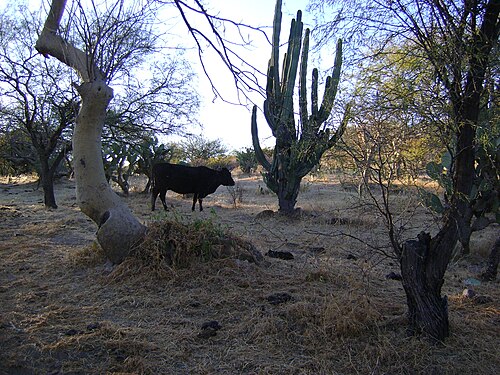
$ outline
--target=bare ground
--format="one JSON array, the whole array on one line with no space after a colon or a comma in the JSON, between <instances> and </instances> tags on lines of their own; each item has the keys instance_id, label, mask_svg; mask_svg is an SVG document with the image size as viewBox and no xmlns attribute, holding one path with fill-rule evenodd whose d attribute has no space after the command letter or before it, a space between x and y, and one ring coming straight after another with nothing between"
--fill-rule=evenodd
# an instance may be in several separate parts
<instances>
[{"instance_id":1,"label":"bare ground","mask_svg":"<svg viewBox=\"0 0 500 375\"><path fill-rule=\"evenodd\" d=\"M172 208L168 213L149 211L149 196L134 192L125 200L144 223L165 219L183 221L208 220L237 236L250 241L264 254L270 250L291 252L295 259L285 260L268 257L259 265L236 259L225 259L194 263L188 269L170 270L166 276L160 277L131 259L118 266L108 268L94 241L95 226L79 210L76 204L73 181L60 181L56 186L57 210L46 210L42 203L42 192L35 190L36 184L28 179L2 180L0 191L0 374L462 374L498 374L500 369L500 310L498 280L474 286L475 293L486 298L473 300L461 297L466 281L477 276L484 265L484 256L498 231L496 226L474 238L472 256L450 263L443 293L449 296L451 335L444 345L434 347L421 339L406 337L405 298L401 283L384 277L391 272L399 273L397 263L371 248L386 244L382 222L373 209L357 200L354 190L331 179L304 183L298 204L302 209L302 216L291 221L263 210L277 210L276 197L259 188L264 184L256 177L240 176L237 181L238 191L233 195L223 187L204 201L205 211L190 213L191 201L169 193L167 199ZM435 230L435 223L431 214L422 209L414 210L415 193L402 189L397 195L401 221L410 237L422 229ZM209 321L217 321L221 328L209 334L200 327ZM232 200L240 194L242 202Z\"/></svg>"}]
</instances>

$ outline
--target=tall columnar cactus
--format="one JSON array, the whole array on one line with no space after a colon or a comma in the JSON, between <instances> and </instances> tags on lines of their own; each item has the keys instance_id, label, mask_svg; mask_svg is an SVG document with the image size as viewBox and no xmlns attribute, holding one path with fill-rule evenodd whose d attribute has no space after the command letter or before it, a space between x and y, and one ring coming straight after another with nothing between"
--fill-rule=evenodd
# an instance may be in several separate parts
<instances>
[{"instance_id":1,"label":"tall columnar cactus","mask_svg":"<svg viewBox=\"0 0 500 375\"><path fill-rule=\"evenodd\" d=\"M272 162L267 160L259 144L256 115L257 107L253 107L251 126L253 145L257 159L264 169L264 179L267 186L278 195L280 212L289 213L294 210L301 180L320 160L321 156L339 140L345 128L349 111L347 107L341 124L332 135L325 123L331 113L338 86L341 69L342 53L342 41L338 42L332 76L327 78L322 102L318 109L318 71L315 67L312 73L311 114L308 113L306 82L310 30L306 28L304 39L302 43L303 25L301 20L302 12L298 10L296 19L292 19L287 53L284 55L281 79L279 68L279 43L281 28L281 0L277 0L273 25L272 51L267 74L266 98L263 110L267 122L276 141ZM299 67L299 121L295 124L293 96L297 74Z\"/></svg>"},{"instance_id":2,"label":"tall columnar cactus","mask_svg":"<svg viewBox=\"0 0 500 375\"><path fill-rule=\"evenodd\" d=\"M279 42L281 30L281 0L277 0L274 16L271 58L267 72L267 83L266 92L267 98L264 102L264 115L276 141L272 163L267 160L260 146L257 130L257 107L254 106L252 114L252 140L257 159L264 168L264 180L267 186L278 195L280 212L289 213L294 210L301 180L319 161L324 152L333 146L340 138L346 126L349 108L347 108L340 126L331 134L325 123L331 113L338 86L342 61L342 40L338 41L332 76L327 78L322 102L318 109L318 71L315 67L312 73L311 102L311 114L308 113L306 84L307 64L309 49L309 29L306 29L303 44L302 39L303 24L301 20L303 12L297 11L297 19L292 19L287 52L284 57L281 80L279 69ZM299 120L296 125L294 116L293 93L299 67Z\"/></svg>"}]
</instances>

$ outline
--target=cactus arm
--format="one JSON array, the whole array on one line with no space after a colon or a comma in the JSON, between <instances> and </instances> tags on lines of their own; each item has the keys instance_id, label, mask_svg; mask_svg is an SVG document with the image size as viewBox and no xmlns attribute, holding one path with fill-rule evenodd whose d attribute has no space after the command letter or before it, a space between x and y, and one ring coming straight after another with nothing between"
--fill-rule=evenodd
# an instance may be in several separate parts
<instances>
[{"instance_id":1,"label":"cactus arm","mask_svg":"<svg viewBox=\"0 0 500 375\"><path fill-rule=\"evenodd\" d=\"M258 161L268 173L271 169L271 165L265 156L264 152L263 152L259 142L258 135L257 121L256 116L257 110L257 106L254 105L252 112L251 123L251 127L252 141L254 149L255 155Z\"/></svg>"},{"instance_id":2,"label":"cactus arm","mask_svg":"<svg viewBox=\"0 0 500 375\"><path fill-rule=\"evenodd\" d=\"M273 81L271 96L278 102L281 100L281 95L279 81L280 83L279 74L279 43L281 28L282 14L281 10L282 6L281 1L276 2L273 24L272 47L271 59L269 61L268 78ZM269 90L268 92L268 98L269 96ZM268 86L269 88L269 81Z\"/></svg>"},{"instance_id":3,"label":"cactus arm","mask_svg":"<svg viewBox=\"0 0 500 375\"><path fill-rule=\"evenodd\" d=\"M301 62L299 74L299 114L301 122L302 130L306 129L308 125L307 95L307 91L306 82L308 57L309 47L309 38L310 30L307 28L305 33L302 50L301 58Z\"/></svg>"},{"instance_id":4,"label":"cactus arm","mask_svg":"<svg viewBox=\"0 0 500 375\"><path fill-rule=\"evenodd\" d=\"M266 121L271 130L274 137L276 137L276 133L277 127L276 120L275 122L276 117L275 113L272 111L271 106L269 99L265 99L264 101L263 110Z\"/></svg>"},{"instance_id":5,"label":"cactus arm","mask_svg":"<svg viewBox=\"0 0 500 375\"><path fill-rule=\"evenodd\" d=\"M288 49L284 65L284 74L282 78L282 89L283 99L281 118L282 123L291 124L288 126L293 126L293 117L294 113L293 106L293 96L298 68L302 39L303 24L301 20L301 12L300 9L297 13L297 20L292 20L288 45ZM288 129L289 133L295 135L295 129Z\"/></svg>"},{"instance_id":6,"label":"cactus arm","mask_svg":"<svg viewBox=\"0 0 500 375\"><path fill-rule=\"evenodd\" d=\"M335 97L336 96L339 82L342 62L342 41L340 38L337 43L336 55L334 65L332 76L327 78L326 86L324 95L323 99L318 115L318 123L322 123L327 120L332 110Z\"/></svg>"},{"instance_id":7,"label":"cactus arm","mask_svg":"<svg viewBox=\"0 0 500 375\"><path fill-rule=\"evenodd\" d=\"M301 153L302 157L300 162L298 163L297 172L297 176L304 177L320 160L325 151L333 147L341 138L346 128L350 115L350 111L353 103L348 103L345 110L341 123L331 137L328 129L325 131L321 131L318 133L312 133L316 135L315 139L308 139L303 137L300 141Z\"/></svg>"},{"instance_id":8,"label":"cactus arm","mask_svg":"<svg viewBox=\"0 0 500 375\"><path fill-rule=\"evenodd\" d=\"M314 68L312 72L311 94L311 116L316 119L317 119L318 111L318 69Z\"/></svg>"},{"instance_id":9,"label":"cactus arm","mask_svg":"<svg viewBox=\"0 0 500 375\"><path fill-rule=\"evenodd\" d=\"M283 69L282 73L281 92L286 94L288 87L288 81L291 75L292 62L294 57L295 39L296 28L300 21L300 19L292 19L289 34L288 44L287 47L287 51L284 56L283 60L282 69ZM295 79L295 75L291 78Z\"/></svg>"}]
</instances>

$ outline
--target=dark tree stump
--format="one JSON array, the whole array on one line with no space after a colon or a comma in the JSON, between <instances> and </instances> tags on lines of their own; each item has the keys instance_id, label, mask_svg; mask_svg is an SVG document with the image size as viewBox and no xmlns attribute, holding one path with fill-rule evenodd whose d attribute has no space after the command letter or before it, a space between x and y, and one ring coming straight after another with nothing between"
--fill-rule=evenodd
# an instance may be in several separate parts
<instances>
[{"instance_id":1,"label":"dark tree stump","mask_svg":"<svg viewBox=\"0 0 500 375\"><path fill-rule=\"evenodd\" d=\"M493 247L489 256L487 270L481 275L481 279L485 281L492 281L496 279L498 267L500 259L500 237L498 237Z\"/></svg>"},{"instance_id":2,"label":"dark tree stump","mask_svg":"<svg viewBox=\"0 0 500 375\"><path fill-rule=\"evenodd\" d=\"M408 334L412 335L423 334L429 338L434 342L442 342L449 334L448 306L446 297L441 297L440 293L443 282L443 276L444 272L440 272L439 260L431 256L431 239L429 233L422 233L418 236L418 240L412 240L408 241L404 244L401 256L401 269L403 285L407 298L409 326L408 327Z\"/></svg>"}]
</instances>

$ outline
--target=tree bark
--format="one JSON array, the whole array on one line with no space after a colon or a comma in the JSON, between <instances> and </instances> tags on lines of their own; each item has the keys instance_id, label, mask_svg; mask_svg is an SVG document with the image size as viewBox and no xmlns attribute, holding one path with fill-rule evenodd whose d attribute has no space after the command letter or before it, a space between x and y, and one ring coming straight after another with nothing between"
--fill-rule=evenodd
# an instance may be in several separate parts
<instances>
[{"instance_id":1,"label":"tree bark","mask_svg":"<svg viewBox=\"0 0 500 375\"><path fill-rule=\"evenodd\" d=\"M89 217L98 225L97 238L108 259L115 263L120 263L128 254L131 248L143 238L146 229L134 216L123 201L115 194L106 180L102 158L101 136L108 104L113 94L112 90L102 81L97 81L84 83L77 89L82 99L82 105L77 118L73 138L74 171L75 173L77 201L83 213Z\"/></svg>"},{"instance_id":2,"label":"tree bark","mask_svg":"<svg viewBox=\"0 0 500 375\"><path fill-rule=\"evenodd\" d=\"M288 173L288 178L293 180L288 180L283 178L278 181L278 196L279 212L285 214L291 214L295 211L295 207L300 188L300 183L301 179L294 176Z\"/></svg>"},{"instance_id":3,"label":"tree bark","mask_svg":"<svg viewBox=\"0 0 500 375\"><path fill-rule=\"evenodd\" d=\"M432 240L429 234L423 232L418 236L418 240L407 241L403 246L400 262L404 289L407 297L408 313L408 334L413 335L422 334L434 342L442 342L449 334L448 307L447 296L441 297L441 289L444 282L444 275L454 247L449 244L457 244L458 234L454 220L450 218L438 234Z\"/></svg>"},{"instance_id":4,"label":"tree bark","mask_svg":"<svg viewBox=\"0 0 500 375\"><path fill-rule=\"evenodd\" d=\"M492 248L488 261L488 265L486 271L481 275L481 279L485 281L492 281L496 279L498 267L500 260L500 237L498 237L495 243Z\"/></svg>"},{"instance_id":5,"label":"tree bark","mask_svg":"<svg viewBox=\"0 0 500 375\"><path fill-rule=\"evenodd\" d=\"M469 228L472 217L472 210L469 200L475 176L475 130L478 122L480 103L486 69L492 48L498 37L500 26L498 19L500 11L500 1L489 1L486 6L484 18L479 32L473 35L470 47L471 52L464 91L460 85L455 85L451 88L450 96L454 109L455 132L457 139L453 177L453 193L443 221L444 225L435 237L430 240L430 235L421 233L417 241L407 241L404 245L400 261L404 288L407 296L409 312L409 332L413 334L422 332L434 341L442 341L449 335L449 326L446 297L440 295L446 269L451 257L454 247L459 239L466 241L468 232L463 228Z\"/></svg>"},{"instance_id":6,"label":"tree bark","mask_svg":"<svg viewBox=\"0 0 500 375\"><path fill-rule=\"evenodd\" d=\"M46 208L58 209L56 202L54 188L54 175L48 166L44 166L42 160L42 166L40 172L40 176L42 188L44 192L44 204Z\"/></svg>"},{"instance_id":7,"label":"tree bark","mask_svg":"<svg viewBox=\"0 0 500 375\"><path fill-rule=\"evenodd\" d=\"M52 165L50 165L50 156L52 154L55 147L48 147L48 149L44 149L42 144L36 144L35 146L38 150L38 155L40 163L40 179L43 191L44 191L44 203L47 208L57 209L54 187L54 176L62 161L69 151L71 147L63 147L52 161Z\"/></svg>"},{"instance_id":8,"label":"tree bark","mask_svg":"<svg viewBox=\"0 0 500 375\"><path fill-rule=\"evenodd\" d=\"M132 247L143 239L145 232L145 228L135 217L124 202L115 194L107 182L103 166L101 137L108 105L113 96L113 92L106 82L106 77L95 63L93 58L66 41L57 33L66 4L65 0L53 0L43 30L36 43L36 49L45 56L53 56L68 66L73 68L79 73L83 83L77 88L82 100L80 110L77 117L72 142L77 201L82 212L94 221L98 226L97 239L108 259L115 263L121 262L129 253Z\"/></svg>"}]
</instances>

